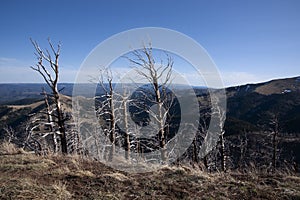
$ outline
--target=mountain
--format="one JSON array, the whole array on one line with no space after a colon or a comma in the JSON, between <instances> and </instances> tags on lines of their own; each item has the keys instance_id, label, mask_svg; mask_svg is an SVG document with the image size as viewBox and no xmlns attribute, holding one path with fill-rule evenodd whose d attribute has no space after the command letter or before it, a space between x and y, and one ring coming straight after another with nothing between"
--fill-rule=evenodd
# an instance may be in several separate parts
<instances>
[{"instance_id":1,"label":"mountain","mask_svg":"<svg viewBox=\"0 0 300 200\"><path fill-rule=\"evenodd\" d=\"M279 119L281 131L285 133L300 133L300 126L297 125L300 123L300 77L293 77L295 78L290 78L274 80L268 82L256 84L249 84L240 86L232 87L226 89L227 97L227 121L226 128L231 135L246 130L255 130L263 128L269 123L269 119L271 115L276 115Z\"/></svg>"},{"instance_id":2,"label":"mountain","mask_svg":"<svg viewBox=\"0 0 300 200\"><path fill-rule=\"evenodd\" d=\"M40 83L25 83L19 84L15 83L17 84L0 84L0 105L5 105L9 104L14 105L21 105L33 103L36 101L43 99L43 97L41 94L43 87L47 93L51 93L49 88L46 84ZM62 91L60 92L65 95L70 96L72 95L73 88L73 84L69 83L60 83L62 84L58 84L58 89Z\"/></svg>"},{"instance_id":3,"label":"mountain","mask_svg":"<svg viewBox=\"0 0 300 200\"><path fill-rule=\"evenodd\" d=\"M292 77L294 78L279 79L257 84L249 84L226 88L227 100L227 119L225 125L226 133L230 135L234 134L238 134L244 131L256 131L266 127L269 119L268 115L276 114L280 119L280 127L283 133L300 133L300 126L297 125L300 123L300 77ZM19 114L14 114L14 118L25 113L29 113L25 110L30 110L34 111L39 110L42 105L43 96L41 95L42 87L49 93L51 93L46 84L0 84L0 125L4 115L5 116L13 111L19 110ZM72 96L73 88L74 85L70 83L64 83L57 85L62 94L68 96ZM207 95L207 88L203 87L194 87L194 91L198 96ZM12 120L13 122L6 124L15 126L22 120ZM181 85L177 87L181 90L186 89ZM97 93L104 92L97 87ZM11 118L6 116L5 119L9 119ZM21 106L16 109L17 105Z\"/></svg>"},{"instance_id":4,"label":"mountain","mask_svg":"<svg viewBox=\"0 0 300 200\"><path fill-rule=\"evenodd\" d=\"M292 77L294 78L279 79L257 84L248 84L240 86L232 87L226 89L227 97L227 114L225 124L225 135L230 142L237 146L243 144L248 144L248 152L244 158L248 166L254 162L259 163L255 166L268 166L270 155L266 156L272 147L272 134L277 126L279 134L277 140L279 158L281 164L288 161L290 163L300 163L300 103L300 77ZM232 147L230 151L232 158L234 164L239 162L235 160L241 155L238 149Z\"/></svg>"},{"instance_id":5,"label":"mountain","mask_svg":"<svg viewBox=\"0 0 300 200\"><path fill-rule=\"evenodd\" d=\"M270 148L271 136L273 126L271 122L275 117L277 119L279 135L279 141L278 146L282 149L281 154L282 160L291 160L300 163L300 103L300 77L292 77L294 78L279 79L257 84L249 84L226 88L227 100L227 109L225 125L225 138L235 146L240 145L241 139L248 141L249 149L248 153L249 163L253 159L260 163L259 159L266 162L262 156L265 153L257 154L256 149L263 149L264 153ZM19 134L24 133L24 126L31 115L40 111L45 108L43 97L40 93L43 86L49 94L50 93L45 84L0 84L0 137L3 136L3 128L10 125ZM72 90L73 92L73 84L59 84L59 89L61 89L63 104L67 106L68 113L70 111ZM197 95L201 105L209 106L209 94L207 88L201 87L194 87L194 90ZM233 162L238 162L233 159L239 158L239 152L234 153L235 149L231 149ZM181 93L186 95L184 87L180 87ZM98 87L97 93L102 93ZM255 152L256 158L252 158Z\"/></svg>"}]
</instances>

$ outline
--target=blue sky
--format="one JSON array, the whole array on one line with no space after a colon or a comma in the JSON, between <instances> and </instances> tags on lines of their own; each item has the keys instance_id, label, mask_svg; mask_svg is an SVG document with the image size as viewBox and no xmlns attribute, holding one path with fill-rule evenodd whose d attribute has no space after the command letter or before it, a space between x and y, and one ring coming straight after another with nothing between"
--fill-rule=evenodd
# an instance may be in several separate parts
<instances>
[{"instance_id":1,"label":"blue sky","mask_svg":"<svg viewBox=\"0 0 300 200\"><path fill-rule=\"evenodd\" d=\"M29 0L25 1L19 0L1 0L0 5L0 82L42 82L41 78L30 70L29 66L35 63L34 51L29 39L31 37L39 42L42 47L46 47L48 36L54 43L61 41L62 45L61 62L62 69L61 74L61 82L73 82L78 69L83 61L92 49L104 40L115 34L129 29L143 27L162 27L172 29L183 33L194 39L204 47L217 65L226 86L263 81L281 77L300 76L300 1L280 0L259 0L229 1L215 0L187 0L183 1L163 0L121 0L83 1Z\"/></svg>"}]
</instances>

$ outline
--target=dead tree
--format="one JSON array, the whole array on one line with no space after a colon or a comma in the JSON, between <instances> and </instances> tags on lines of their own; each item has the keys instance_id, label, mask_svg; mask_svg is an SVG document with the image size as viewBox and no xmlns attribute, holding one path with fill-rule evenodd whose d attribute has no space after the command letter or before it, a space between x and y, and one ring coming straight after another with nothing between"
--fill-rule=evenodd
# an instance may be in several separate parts
<instances>
[{"instance_id":1,"label":"dead tree","mask_svg":"<svg viewBox=\"0 0 300 200\"><path fill-rule=\"evenodd\" d=\"M9 143L14 143L17 138L16 135L15 131L12 127L8 126L4 127L3 129L5 132L4 136L5 140Z\"/></svg>"},{"instance_id":2,"label":"dead tree","mask_svg":"<svg viewBox=\"0 0 300 200\"><path fill-rule=\"evenodd\" d=\"M24 141L23 142L23 148L27 148L32 151L39 155L43 155L45 150L43 147L42 142L39 140L44 137L40 137L36 138L36 134L34 134L34 132L36 129L40 129L41 125L42 127L41 119L36 117L36 115L31 118L31 119L27 121L25 130L26 134L26 137Z\"/></svg>"},{"instance_id":3,"label":"dead tree","mask_svg":"<svg viewBox=\"0 0 300 200\"><path fill-rule=\"evenodd\" d=\"M276 170L277 156L277 151L278 151L277 147L278 143L279 129L279 118L278 114L271 114L270 122L270 126L272 135L272 166L273 170Z\"/></svg>"},{"instance_id":4,"label":"dead tree","mask_svg":"<svg viewBox=\"0 0 300 200\"><path fill-rule=\"evenodd\" d=\"M50 88L52 92L56 113L54 116L56 118L55 122L56 122L59 129L59 134L61 142L61 149L63 154L68 154L67 147L67 143L66 134L63 111L62 110L60 100L60 93L58 89L59 73L60 68L59 67L59 59L61 47L59 43L56 50L50 40L49 38L48 41L51 51L47 50L42 50L36 41L33 41L31 38L31 41L35 49L35 54L38 60L36 65L31 67L33 70L38 72L43 78L46 83Z\"/></svg>"},{"instance_id":5,"label":"dead tree","mask_svg":"<svg viewBox=\"0 0 300 200\"><path fill-rule=\"evenodd\" d=\"M212 111L211 112L212 117L214 116L219 119L218 120L216 126L218 126L218 130L221 131L218 133L219 141L219 148L221 163L221 170L225 173L227 169L226 164L227 156L225 150L225 139L224 137L225 133L224 126L226 115L226 110L225 110L219 106L218 107L219 101L220 100L213 95L211 97Z\"/></svg>"},{"instance_id":6,"label":"dead tree","mask_svg":"<svg viewBox=\"0 0 300 200\"><path fill-rule=\"evenodd\" d=\"M44 101L46 106L47 122L47 126L48 126L50 130L49 130L53 135L53 149L54 153L57 153L58 151L58 146L59 148L58 144L56 131L54 130L53 111L50 107L50 105L48 101L48 95L43 87L43 91L42 93L44 96Z\"/></svg>"},{"instance_id":7,"label":"dead tree","mask_svg":"<svg viewBox=\"0 0 300 200\"><path fill-rule=\"evenodd\" d=\"M173 63L173 59L166 53L167 58L167 62L165 63L161 59L159 63L156 63L153 53L153 49L150 43L149 47L144 46L141 50L134 50L132 53L132 57L126 57L130 62L137 73L139 75L147 81L152 87L154 94L154 102L157 106L156 112L152 116L156 121L158 125L158 131L159 129L158 137L161 154L161 159L164 164L167 159L166 139L165 124L165 120L168 112L169 111L162 106L164 106L165 98L167 98L166 91L167 86L171 83L171 79Z\"/></svg>"},{"instance_id":8,"label":"dead tree","mask_svg":"<svg viewBox=\"0 0 300 200\"><path fill-rule=\"evenodd\" d=\"M99 83L101 87L105 94L104 95L104 100L100 100L102 105L101 104L101 108L98 108L98 111L99 117L103 118L104 120L108 122L108 128L105 128L104 132L109 138L111 143L110 147L109 156L108 158L111 162L113 158L115 153L116 132L116 112L114 100L114 93L112 72L108 69L106 68L102 70L101 71L99 81Z\"/></svg>"},{"instance_id":9,"label":"dead tree","mask_svg":"<svg viewBox=\"0 0 300 200\"><path fill-rule=\"evenodd\" d=\"M128 120L128 116L127 112L128 108L127 104L129 100L128 101L128 96L124 87L123 89L124 91L122 97L122 106L124 121L124 127L125 135L124 139L125 153L125 159L128 160L129 160L130 156L131 145L130 138L130 134Z\"/></svg>"}]
</instances>

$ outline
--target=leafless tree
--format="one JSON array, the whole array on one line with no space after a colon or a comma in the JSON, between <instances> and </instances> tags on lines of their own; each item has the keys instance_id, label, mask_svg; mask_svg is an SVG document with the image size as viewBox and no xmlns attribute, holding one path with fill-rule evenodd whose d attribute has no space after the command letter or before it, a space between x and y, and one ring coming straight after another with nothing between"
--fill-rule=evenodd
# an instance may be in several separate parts
<instances>
[{"instance_id":1,"label":"leafless tree","mask_svg":"<svg viewBox=\"0 0 300 200\"><path fill-rule=\"evenodd\" d=\"M130 137L130 133L128 121L128 106L129 98L125 88L123 88L123 95L121 96L122 104L122 111L123 111L122 115L124 118L124 129L125 133L124 137L125 153L125 159L128 160L129 160L130 156L131 146Z\"/></svg>"},{"instance_id":2,"label":"leafless tree","mask_svg":"<svg viewBox=\"0 0 300 200\"><path fill-rule=\"evenodd\" d=\"M54 128L53 111L55 110L51 109L48 99L48 95L45 90L44 87L42 93L44 96L44 100L46 108L47 121L47 125L49 128L49 132L52 133L53 137L53 145L54 153L57 153L59 148L57 138L57 134Z\"/></svg>"},{"instance_id":3,"label":"leafless tree","mask_svg":"<svg viewBox=\"0 0 300 200\"><path fill-rule=\"evenodd\" d=\"M58 89L59 73L60 68L59 65L60 50L61 48L60 43L56 49L48 38L48 42L51 50L42 50L37 42L30 39L35 49L35 54L38 60L36 65L30 67L35 71L36 71L42 76L44 80L51 89L56 112L52 115L57 119L55 121L59 128L59 134L61 142L61 149L63 154L68 154L67 143L65 125L65 121L62 108L61 109L60 97L60 93Z\"/></svg>"},{"instance_id":4,"label":"leafless tree","mask_svg":"<svg viewBox=\"0 0 300 200\"><path fill-rule=\"evenodd\" d=\"M218 132L219 142L219 148L221 163L221 170L224 172L226 172L227 168L226 167L226 162L227 156L225 150L225 140L224 135L225 133L224 126L226 115L226 110L225 110L221 107L218 105L220 100L221 99L216 98L216 96L215 95L211 95L211 102L212 108L211 113L212 117L214 117L218 119L216 126L218 126L219 134ZM216 90L215 92L217 92Z\"/></svg>"},{"instance_id":5,"label":"leafless tree","mask_svg":"<svg viewBox=\"0 0 300 200\"><path fill-rule=\"evenodd\" d=\"M8 126L4 127L3 129L5 132L4 136L5 140L9 143L11 143L15 142L16 138L17 139L15 131L12 127Z\"/></svg>"},{"instance_id":6,"label":"leafless tree","mask_svg":"<svg viewBox=\"0 0 300 200\"><path fill-rule=\"evenodd\" d=\"M270 126L272 137L272 166L273 170L276 170L277 156L278 158L277 151L278 151L277 147L278 143L279 129L279 114L275 114L274 113L270 114Z\"/></svg>"},{"instance_id":7,"label":"leafless tree","mask_svg":"<svg viewBox=\"0 0 300 200\"><path fill-rule=\"evenodd\" d=\"M32 116L26 123L25 132L26 132L26 136L24 141L23 142L23 148L28 149L35 152L35 153L39 155L44 154L45 150L44 144L43 146L42 143L44 143L40 140L44 139L44 137L34 133L36 130L40 130L41 125L42 127L41 119L35 115L36 116Z\"/></svg>"},{"instance_id":8,"label":"leafless tree","mask_svg":"<svg viewBox=\"0 0 300 200\"><path fill-rule=\"evenodd\" d=\"M167 97L166 91L167 87L171 82L172 69L173 65L173 61L172 57L166 54L167 59L165 64L163 60L157 63L153 54L153 49L150 43L149 47L144 46L142 49L136 50L133 51L131 56L127 58L133 66L138 75L145 79L152 87L154 94L154 100L150 100L158 106L155 112L152 116L158 124L159 135L158 136L161 153L161 159L164 163L167 159L166 141L165 120L167 116L168 110L164 107L164 103Z\"/></svg>"},{"instance_id":9,"label":"leafless tree","mask_svg":"<svg viewBox=\"0 0 300 200\"><path fill-rule=\"evenodd\" d=\"M98 110L98 115L107 122L108 122L108 127L104 129L105 134L109 137L111 143L108 160L109 158L110 162L113 158L115 153L116 133L116 112L114 100L114 96L113 77L112 72L109 68L105 68L100 71L100 75L99 82L101 87L105 94L99 98L101 102L100 101L101 106L97 108Z\"/></svg>"}]
</instances>

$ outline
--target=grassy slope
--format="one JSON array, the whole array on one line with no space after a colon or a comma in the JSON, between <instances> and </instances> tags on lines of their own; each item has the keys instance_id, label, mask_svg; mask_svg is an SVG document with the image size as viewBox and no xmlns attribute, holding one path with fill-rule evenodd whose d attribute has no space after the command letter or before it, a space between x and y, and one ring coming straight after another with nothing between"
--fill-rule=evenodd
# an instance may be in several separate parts
<instances>
[{"instance_id":1,"label":"grassy slope","mask_svg":"<svg viewBox=\"0 0 300 200\"><path fill-rule=\"evenodd\" d=\"M236 172L232 172L227 174L215 173L210 174L186 167L167 167L153 173L135 174L130 174L114 170L98 162L83 159L76 156L54 156L38 157L34 155L23 153L19 153L12 148L8 152L16 152L13 155L5 154L0 155L0 199L300 199L300 176L284 175L257 174L253 173L244 174Z\"/></svg>"}]
</instances>

